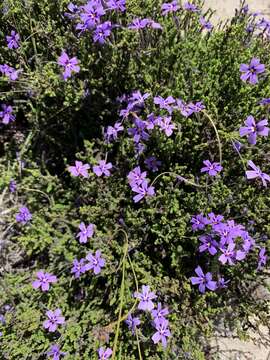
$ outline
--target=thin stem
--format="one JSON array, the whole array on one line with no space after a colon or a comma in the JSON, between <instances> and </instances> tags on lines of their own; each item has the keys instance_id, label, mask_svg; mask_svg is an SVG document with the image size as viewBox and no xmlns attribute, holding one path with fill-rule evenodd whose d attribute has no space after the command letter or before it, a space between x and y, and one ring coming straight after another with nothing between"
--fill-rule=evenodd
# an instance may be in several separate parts
<instances>
[{"instance_id":1,"label":"thin stem","mask_svg":"<svg viewBox=\"0 0 270 360\"><path fill-rule=\"evenodd\" d=\"M218 131L214 122L210 116L207 112L203 110L204 111L202 111L207 118L211 123L213 127L216 134L217 139L219 148L219 155L220 165L222 162L222 147L220 139L218 132Z\"/></svg>"},{"instance_id":2,"label":"thin stem","mask_svg":"<svg viewBox=\"0 0 270 360\"><path fill-rule=\"evenodd\" d=\"M164 172L160 174L153 180L153 182L151 184L152 187L156 181L162 176L167 174L168 175L174 176L174 177L178 178L186 183L195 187L202 188L206 187L205 186L198 184L195 183L177 174L173 172Z\"/></svg>"},{"instance_id":3,"label":"thin stem","mask_svg":"<svg viewBox=\"0 0 270 360\"><path fill-rule=\"evenodd\" d=\"M125 281L126 258L127 257L128 249L128 242L126 242L124 246L123 264L122 271L122 278L120 292L120 306L119 311L117 324L115 336L114 341L113 349L112 360L116 359L115 358L117 346L118 338L119 337L120 325L122 317L122 312L124 301ZM125 231L121 229L125 234L127 238L127 235Z\"/></svg>"},{"instance_id":4,"label":"thin stem","mask_svg":"<svg viewBox=\"0 0 270 360\"><path fill-rule=\"evenodd\" d=\"M46 197L51 207L53 205L53 201L47 194L42 191L37 189L32 189L23 187L20 189L27 191L40 193L41 194L45 197Z\"/></svg>"},{"instance_id":5,"label":"thin stem","mask_svg":"<svg viewBox=\"0 0 270 360\"><path fill-rule=\"evenodd\" d=\"M136 340L138 349L139 359L139 360L143 360L140 347L140 343L139 341L137 328L135 327Z\"/></svg>"}]
</instances>

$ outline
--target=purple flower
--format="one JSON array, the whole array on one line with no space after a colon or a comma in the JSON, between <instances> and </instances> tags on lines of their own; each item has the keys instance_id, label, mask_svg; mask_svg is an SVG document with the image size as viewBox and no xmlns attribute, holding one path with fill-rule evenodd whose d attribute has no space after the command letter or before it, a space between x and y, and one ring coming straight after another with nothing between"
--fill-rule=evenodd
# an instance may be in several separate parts
<instances>
[{"instance_id":1,"label":"purple flower","mask_svg":"<svg viewBox=\"0 0 270 360\"><path fill-rule=\"evenodd\" d=\"M266 254L266 250L265 248L261 248L259 252L258 259L258 263L257 270L262 270L262 269L266 264L268 257Z\"/></svg>"},{"instance_id":2,"label":"purple flower","mask_svg":"<svg viewBox=\"0 0 270 360\"><path fill-rule=\"evenodd\" d=\"M197 6L189 2L185 2L184 5L184 9L188 11L194 12L198 12L200 11Z\"/></svg>"},{"instance_id":3,"label":"purple flower","mask_svg":"<svg viewBox=\"0 0 270 360\"><path fill-rule=\"evenodd\" d=\"M141 94L141 92L139 91L135 91L134 93L133 91L131 98L130 96L129 102L130 102L132 107L136 106L135 105L140 107L144 107L145 100L150 97L150 95L149 93Z\"/></svg>"},{"instance_id":4,"label":"purple flower","mask_svg":"<svg viewBox=\"0 0 270 360\"><path fill-rule=\"evenodd\" d=\"M168 308L162 308L161 302L157 304L157 309L153 309L151 312L152 316L154 319L155 320L159 318L159 319L164 318L169 314L169 312Z\"/></svg>"},{"instance_id":5,"label":"purple flower","mask_svg":"<svg viewBox=\"0 0 270 360\"><path fill-rule=\"evenodd\" d=\"M245 122L245 126L240 128L239 132L241 137L248 135L248 141L250 144L255 145L257 141L257 135L264 136L268 136L269 130L270 129L266 126L268 125L268 120L264 119L256 123L254 117L252 116L248 116Z\"/></svg>"},{"instance_id":6,"label":"purple flower","mask_svg":"<svg viewBox=\"0 0 270 360\"><path fill-rule=\"evenodd\" d=\"M214 225L213 228L214 230L220 238L221 245L224 246L225 244L229 244L233 239L235 236L234 232L227 224L221 223L220 224Z\"/></svg>"},{"instance_id":7,"label":"purple flower","mask_svg":"<svg viewBox=\"0 0 270 360\"><path fill-rule=\"evenodd\" d=\"M161 341L163 347L166 348L167 344L167 337L170 337L171 335L169 328L168 330L168 325L169 323L167 319L163 318L157 318L154 322L155 329L157 330L155 334L152 337L153 342L156 344Z\"/></svg>"},{"instance_id":8,"label":"purple flower","mask_svg":"<svg viewBox=\"0 0 270 360\"><path fill-rule=\"evenodd\" d=\"M75 278L79 278L80 276L86 272L85 263L85 259L80 259L79 262L76 258L73 262L73 268L71 269L71 273L74 274Z\"/></svg>"},{"instance_id":9,"label":"purple flower","mask_svg":"<svg viewBox=\"0 0 270 360\"><path fill-rule=\"evenodd\" d=\"M161 161L158 161L155 156L151 156L147 158L146 158L144 162L148 169L154 172L158 171L160 164L161 166Z\"/></svg>"},{"instance_id":10,"label":"purple flower","mask_svg":"<svg viewBox=\"0 0 270 360\"><path fill-rule=\"evenodd\" d=\"M19 213L16 216L16 221L23 224L24 225L28 223L32 218L32 214L30 212L28 208L23 206L19 209Z\"/></svg>"},{"instance_id":11,"label":"purple flower","mask_svg":"<svg viewBox=\"0 0 270 360\"><path fill-rule=\"evenodd\" d=\"M104 44L106 40L106 38L110 36L112 27L111 21L106 21L105 23L99 24L94 32L94 34L93 38L94 42L97 42L101 44Z\"/></svg>"},{"instance_id":12,"label":"purple flower","mask_svg":"<svg viewBox=\"0 0 270 360\"><path fill-rule=\"evenodd\" d=\"M55 332L58 327L58 325L61 325L65 323L65 318L62 316L61 311L59 308L54 311L52 311L50 310L46 312L46 315L48 319L43 322L43 326L46 330L47 328L49 332Z\"/></svg>"},{"instance_id":13,"label":"purple flower","mask_svg":"<svg viewBox=\"0 0 270 360\"><path fill-rule=\"evenodd\" d=\"M148 196L152 197L155 193L155 189L153 186L149 186L148 182L149 181L145 180L139 185L135 185L132 187L132 191L138 194L134 196L133 199L135 203L139 202L139 201Z\"/></svg>"},{"instance_id":14,"label":"purple flower","mask_svg":"<svg viewBox=\"0 0 270 360\"><path fill-rule=\"evenodd\" d=\"M133 19L132 21L128 26L129 29L133 30L137 30L145 28L149 23L149 19L145 19L135 18L137 19Z\"/></svg>"},{"instance_id":15,"label":"purple flower","mask_svg":"<svg viewBox=\"0 0 270 360\"><path fill-rule=\"evenodd\" d=\"M199 22L200 20L200 23L203 29L205 29L209 31L211 31L213 29L213 25L202 16L201 15Z\"/></svg>"},{"instance_id":16,"label":"purple flower","mask_svg":"<svg viewBox=\"0 0 270 360\"><path fill-rule=\"evenodd\" d=\"M199 290L201 293L205 293L206 288L213 291L216 289L216 282L212 280L212 274L209 272L205 274L203 272L200 266L198 266L195 270L195 271L198 276L199 277L191 277L191 281L192 285L199 285Z\"/></svg>"},{"instance_id":17,"label":"purple flower","mask_svg":"<svg viewBox=\"0 0 270 360\"><path fill-rule=\"evenodd\" d=\"M267 187L267 181L270 182L270 176L265 173L262 172L260 168L255 165L251 160L248 161L248 165L254 170L250 170L246 171L247 180L248 179L260 178L263 184L263 186Z\"/></svg>"},{"instance_id":18,"label":"purple flower","mask_svg":"<svg viewBox=\"0 0 270 360\"><path fill-rule=\"evenodd\" d=\"M98 164L99 165L93 166L93 172L99 177L103 175L103 174L107 177L111 175L110 170L111 168L112 170L112 164L110 162L108 163L107 164L105 160L100 160Z\"/></svg>"},{"instance_id":19,"label":"purple flower","mask_svg":"<svg viewBox=\"0 0 270 360\"><path fill-rule=\"evenodd\" d=\"M2 64L4 65L0 65L0 71L2 74L3 75L7 76L10 80L15 81L19 76L19 75L22 71L21 69L17 70L10 66L6 64Z\"/></svg>"},{"instance_id":20,"label":"purple flower","mask_svg":"<svg viewBox=\"0 0 270 360\"><path fill-rule=\"evenodd\" d=\"M65 356L66 354L66 353L61 351L59 345L55 344L53 345L51 345L50 350L47 352L47 356L52 358L52 360L59 360L61 356Z\"/></svg>"},{"instance_id":21,"label":"purple flower","mask_svg":"<svg viewBox=\"0 0 270 360\"><path fill-rule=\"evenodd\" d=\"M80 71L80 67L78 64L78 60L76 57L70 58L69 57L65 51L63 51L61 55L58 59L58 65L64 67L63 77L65 81L72 76L72 72L78 73Z\"/></svg>"},{"instance_id":22,"label":"purple flower","mask_svg":"<svg viewBox=\"0 0 270 360\"><path fill-rule=\"evenodd\" d=\"M129 128L128 130L128 134L131 136L133 136L133 139L135 143L139 143L142 140L146 141L149 139L149 135L147 131L146 132L147 126L147 122L140 120L142 119L136 118L134 122L135 127L133 128Z\"/></svg>"},{"instance_id":23,"label":"purple flower","mask_svg":"<svg viewBox=\"0 0 270 360\"><path fill-rule=\"evenodd\" d=\"M6 39L8 46L9 49L17 49L19 47L20 35L13 30L12 31L10 36L6 36Z\"/></svg>"},{"instance_id":24,"label":"purple flower","mask_svg":"<svg viewBox=\"0 0 270 360\"><path fill-rule=\"evenodd\" d=\"M82 243L86 243L88 239L92 237L94 233L94 224L89 224L87 227L84 222L81 222L79 226L80 231L77 235L76 237L79 238L79 242Z\"/></svg>"},{"instance_id":25,"label":"purple flower","mask_svg":"<svg viewBox=\"0 0 270 360\"><path fill-rule=\"evenodd\" d=\"M166 3L162 4L161 8L162 12L162 14L163 16L168 14L169 13L178 11L180 9L180 5L179 5L177 0L175 0L170 3Z\"/></svg>"},{"instance_id":26,"label":"purple flower","mask_svg":"<svg viewBox=\"0 0 270 360\"><path fill-rule=\"evenodd\" d=\"M128 327L132 332L132 334L135 334L135 329L136 331L137 326L141 325L139 324L141 323L139 318L137 317L132 317L131 313L130 315L129 313L128 316L126 320L125 319L125 323L129 326Z\"/></svg>"},{"instance_id":27,"label":"purple flower","mask_svg":"<svg viewBox=\"0 0 270 360\"><path fill-rule=\"evenodd\" d=\"M199 241L202 243L199 247L199 252L203 252L208 251L211 255L215 255L217 253L217 249L218 245L216 241L209 235L204 235L199 237Z\"/></svg>"},{"instance_id":28,"label":"purple flower","mask_svg":"<svg viewBox=\"0 0 270 360\"><path fill-rule=\"evenodd\" d=\"M44 273L43 271L39 271L38 273L37 271L37 280L35 280L32 284L33 288L37 289L40 287L43 292L48 291L50 286L50 283L55 283L57 282L57 278L56 276L49 273Z\"/></svg>"},{"instance_id":29,"label":"purple flower","mask_svg":"<svg viewBox=\"0 0 270 360\"><path fill-rule=\"evenodd\" d=\"M88 29L93 29L100 23L100 19L105 13L104 9L100 2L97 2L89 1L86 5L82 7L82 11L80 15L81 21L82 19L82 23L77 24L76 29L78 30L85 31Z\"/></svg>"},{"instance_id":30,"label":"purple flower","mask_svg":"<svg viewBox=\"0 0 270 360\"><path fill-rule=\"evenodd\" d=\"M172 134L174 129L176 128L174 123L171 123L171 117L165 117L159 122L159 126L161 130L165 133L167 137L170 137Z\"/></svg>"},{"instance_id":31,"label":"purple flower","mask_svg":"<svg viewBox=\"0 0 270 360\"><path fill-rule=\"evenodd\" d=\"M70 12L71 13L66 13L66 12L63 14L71 20L75 18L76 14L80 11L80 7L72 3L69 3L67 7Z\"/></svg>"},{"instance_id":32,"label":"purple flower","mask_svg":"<svg viewBox=\"0 0 270 360\"><path fill-rule=\"evenodd\" d=\"M181 99L177 99L176 102L176 106L174 108L180 111L181 113L184 117L188 117L193 114L193 107L192 109L191 104L187 104L182 100Z\"/></svg>"},{"instance_id":33,"label":"purple flower","mask_svg":"<svg viewBox=\"0 0 270 360\"><path fill-rule=\"evenodd\" d=\"M220 249L223 254L218 257L219 261L224 265L228 262L229 265L234 265L235 253L235 245L232 241L231 243L229 243L227 248L226 249L220 248Z\"/></svg>"},{"instance_id":34,"label":"purple flower","mask_svg":"<svg viewBox=\"0 0 270 360\"><path fill-rule=\"evenodd\" d=\"M170 96L165 99L160 96L156 96L158 97L154 97L154 104L159 105L160 109L166 109L170 114L172 111L172 107L171 105L175 103L175 99L171 96Z\"/></svg>"},{"instance_id":35,"label":"purple flower","mask_svg":"<svg viewBox=\"0 0 270 360\"><path fill-rule=\"evenodd\" d=\"M101 349L100 347L98 351L99 359L100 360L106 360L110 358L113 352L110 348L108 348L104 349L102 346Z\"/></svg>"},{"instance_id":36,"label":"purple flower","mask_svg":"<svg viewBox=\"0 0 270 360\"><path fill-rule=\"evenodd\" d=\"M149 286L143 285L142 287L142 291L141 293L137 292L134 293L134 297L140 300L138 307L138 309L145 311L152 311L154 308L154 303L151 301L157 297L154 292L151 292Z\"/></svg>"},{"instance_id":37,"label":"purple flower","mask_svg":"<svg viewBox=\"0 0 270 360\"><path fill-rule=\"evenodd\" d=\"M107 5L108 9L110 10L114 10L124 12L126 11L126 0L108 0Z\"/></svg>"},{"instance_id":38,"label":"purple flower","mask_svg":"<svg viewBox=\"0 0 270 360\"><path fill-rule=\"evenodd\" d=\"M270 98L266 98L262 99L259 103L261 105L270 105Z\"/></svg>"},{"instance_id":39,"label":"purple flower","mask_svg":"<svg viewBox=\"0 0 270 360\"><path fill-rule=\"evenodd\" d=\"M264 72L265 70L265 65L260 63L260 60L257 58L253 58L250 63L249 65L245 64L241 64L240 67L240 72L244 73L240 77L242 81L247 82L248 82L253 85L257 83L258 83L258 77L257 75Z\"/></svg>"},{"instance_id":40,"label":"purple flower","mask_svg":"<svg viewBox=\"0 0 270 360\"><path fill-rule=\"evenodd\" d=\"M239 154L241 150L242 146L242 143L236 140L237 141L232 141L232 144L235 151Z\"/></svg>"},{"instance_id":41,"label":"purple flower","mask_svg":"<svg viewBox=\"0 0 270 360\"><path fill-rule=\"evenodd\" d=\"M88 178L89 174L88 173L89 168L90 170L90 165L88 164L84 164L80 161L75 161L75 166L70 166L69 165L68 170L71 174L71 175L76 177L81 176L85 178Z\"/></svg>"},{"instance_id":42,"label":"purple flower","mask_svg":"<svg viewBox=\"0 0 270 360\"><path fill-rule=\"evenodd\" d=\"M209 223L207 218L204 217L203 214L199 214L192 217L191 221L192 225L192 230L194 231L199 230L203 230L208 223Z\"/></svg>"},{"instance_id":43,"label":"purple flower","mask_svg":"<svg viewBox=\"0 0 270 360\"><path fill-rule=\"evenodd\" d=\"M99 274L101 272L101 268L105 266L105 261L101 256L101 251L99 250L97 250L94 256L92 253L88 253L88 254L86 257L86 259L90 262L85 265L85 269L88 270L93 270L95 275Z\"/></svg>"},{"instance_id":44,"label":"purple flower","mask_svg":"<svg viewBox=\"0 0 270 360\"><path fill-rule=\"evenodd\" d=\"M210 225L213 227L215 227L215 226L220 224L224 219L225 218L221 215L216 215L212 212L208 214L209 224Z\"/></svg>"},{"instance_id":45,"label":"purple flower","mask_svg":"<svg viewBox=\"0 0 270 360\"><path fill-rule=\"evenodd\" d=\"M16 191L17 187L16 181L15 180L11 180L9 184L9 190L12 194L13 193Z\"/></svg>"},{"instance_id":46,"label":"purple flower","mask_svg":"<svg viewBox=\"0 0 270 360\"><path fill-rule=\"evenodd\" d=\"M142 184L142 182L146 180L147 172L141 172L140 166L137 167L130 171L127 177L128 179L128 181L131 187Z\"/></svg>"},{"instance_id":47,"label":"purple flower","mask_svg":"<svg viewBox=\"0 0 270 360\"><path fill-rule=\"evenodd\" d=\"M154 29L158 29L162 30L163 28L161 24L157 22L153 21L155 20L149 19L148 24L148 26Z\"/></svg>"},{"instance_id":48,"label":"purple flower","mask_svg":"<svg viewBox=\"0 0 270 360\"><path fill-rule=\"evenodd\" d=\"M202 168L201 167L201 172L209 172L207 173L211 176L215 176L224 168L220 165L221 164L216 162L212 163L208 160L206 160L202 163L206 166Z\"/></svg>"},{"instance_id":49,"label":"purple flower","mask_svg":"<svg viewBox=\"0 0 270 360\"><path fill-rule=\"evenodd\" d=\"M217 282L217 287L218 289L222 289L227 288L227 284L231 281L227 280L226 280L222 277L220 277Z\"/></svg>"},{"instance_id":50,"label":"purple flower","mask_svg":"<svg viewBox=\"0 0 270 360\"><path fill-rule=\"evenodd\" d=\"M0 111L0 118L2 119L2 123L6 125L15 120L15 116L12 114L13 110L13 109L10 105L8 106L4 104L2 106L2 111Z\"/></svg>"},{"instance_id":51,"label":"purple flower","mask_svg":"<svg viewBox=\"0 0 270 360\"><path fill-rule=\"evenodd\" d=\"M124 130L124 128L120 122L116 122L112 128L112 126L108 126L107 130L105 134L105 137L108 142L110 142L112 140L116 140L118 137L118 132L120 132Z\"/></svg>"}]
</instances>

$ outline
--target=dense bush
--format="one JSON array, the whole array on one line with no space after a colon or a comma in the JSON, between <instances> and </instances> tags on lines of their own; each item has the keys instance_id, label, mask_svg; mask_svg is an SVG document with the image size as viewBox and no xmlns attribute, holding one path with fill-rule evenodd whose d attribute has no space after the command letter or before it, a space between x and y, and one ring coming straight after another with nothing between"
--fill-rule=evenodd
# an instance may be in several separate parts
<instances>
[{"instance_id":1,"label":"dense bush","mask_svg":"<svg viewBox=\"0 0 270 360\"><path fill-rule=\"evenodd\" d=\"M252 314L268 326L266 314L267 303L253 299L254 288L264 281L266 271L257 266L260 249L269 249L269 189L259 180L246 180L249 159L269 174L269 142L267 137L258 136L256 146L246 137L240 137L239 130L248 116L253 115L257 120L267 118L269 107L258 102L270 95L268 31L243 4L227 26L212 30L202 25L202 14L207 21L212 11L203 13L182 8L162 16L160 0L126 0L126 12L106 11L101 20L117 24L103 45L94 41L92 29L79 34L76 24L83 22L68 10L69 0L5 0L1 5L0 30L2 45L0 64L7 64L20 71L18 79L13 81L1 74L0 104L12 105L16 120L1 125L0 143L1 167L0 189L1 271L1 292L0 309L3 316L1 328L1 359L44 359L52 344L58 344L66 354L64 359L97 359L99 346L113 348L112 359L208 359L208 340L221 318L244 336ZM192 222L199 213L205 216L212 212L242 225L249 235L244 255L234 253L233 265L220 262L221 250L215 255L199 251L200 236L211 231L210 224L204 224L195 232ZM140 291L143 285L148 285L157 296L154 302L167 307L170 332L167 348L154 344L151 338L156 331L150 313L140 311L134 293ZM71 273L74 261L99 250L106 263L99 274L89 271L78 277ZM137 166L147 172L148 186L154 186L155 193L134 203L136 192L126 176ZM216 282L222 277L229 282L213 291L200 292L191 282L196 266L212 273ZM252 58L258 58L266 69L260 73L257 85L241 80L240 64L249 64ZM66 322L53 333L43 328L47 310L61 309ZM63 69L58 60L63 52L77 59L81 70L64 80ZM32 288L39 270L55 275L58 282L51 283L49 291ZM213 177L200 171L206 159L220 163L223 170ZM77 236L81 222L95 225L86 243L80 242ZM90 165L89 177L77 176L71 168L77 160ZM136 18L150 18L156 21L136 31L127 26ZM7 48L6 37L13 29L20 35L19 48ZM139 316L141 323L133 335L125 322L128 314ZM100 175L96 167L103 159L112 164L108 176ZM26 206L32 214L24 224L18 214L22 206ZM153 172L147 168L147 159L153 156L161 163ZM165 98L172 96L174 109L169 105L158 106L158 96ZM238 252L246 232L238 227L240 234L234 236ZM112 127L117 121L123 127L112 140ZM133 99L147 93L144 101ZM168 124L164 122L171 112L172 119ZM128 116L121 116L130 104ZM203 2L196 2L199 10ZM192 102L198 106L185 105ZM77 5L86 5L82 0Z\"/></svg>"}]
</instances>

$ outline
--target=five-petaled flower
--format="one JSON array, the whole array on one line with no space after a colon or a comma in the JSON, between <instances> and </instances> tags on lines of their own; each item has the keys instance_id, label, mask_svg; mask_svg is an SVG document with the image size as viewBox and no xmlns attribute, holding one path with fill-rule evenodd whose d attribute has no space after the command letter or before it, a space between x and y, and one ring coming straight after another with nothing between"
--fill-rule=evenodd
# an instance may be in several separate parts
<instances>
[{"instance_id":1,"label":"five-petaled flower","mask_svg":"<svg viewBox=\"0 0 270 360\"><path fill-rule=\"evenodd\" d=\"M265 65L260 63L260 60L257 58L253 58L248 66L248 64L241 64L240 67L240 71L241 73L242 71L241 80L245 82L249 82L250 84L254 85L258 83L258 74L260 74L264 72L265 70Z\"/></svg>"},{"instance_id":2,"label":"five-petaled flower","mask_svg":"<svg viewBox=\"0 0 270 360\"><path fill-rule=\"evenodd\" d=\"M80 276L86 272L85 261L84 257L83 259L77 260L76 258L73 262L73 266L71 270L71 273L75 275L74 276L76 279L80 277Z\"/></svg>"},{"instance_id":3,"label":"five-petaled flower","mask_svg":"<svg viewBox=\"0 0 270 360\"><path fill-rule=\"evenodd\" d=\"M105 261L101 256L101 251L99 250L97 250L94 256L91 252L86 256L86 260L90 261L88 262L90 263L86 263L85 268L87 270L93 270L95 275L99 274L101 271L101 267L102 269L105 265Z\"/></svg>"},{"instance_id":4,"label":"five-petaled flower","mask_svg":"<svg viewBox=\"0 0 270 360\"><path fill-rule=\"evenodd\" d=\"M156 344L161 341L163 347L166 348L167 344L167 337L171 336L170 330L168 328L169 323L167 319L163 318L156 318L154 322L155 329L157 330L155 334L152 337L153 342Z\"/></svg>"},{"instance_id":5,"label":"five-petaled flower","mask_svg":"<svg viewBox=\"0 0 270 360\"><path fill-rule=\"evenodd\" d=\"M98 164L98 165L93 166L93 172L99 177L103 175L103 174L108 177L109 176L111 175L110 170L111 168L112 170L112 164L110 162L108 163L107 164L105 160L100 160Z\"/></svg>"},{"instance_id":6,"label":"five-petaled flower","mask_svg":"<svg viewBox=\"0 0 270 360\"><path fill-rule=\"evenodd\" d=\"M57 278L56 276L49 273L44 273L43 271L39 271L38 273L37 271L37 280L35 280L32 284L33 288L37 289L40 288L44 293L44 291L48 291L51 283L55 283L57 282Z\"/></svg>"},{"instance_id":7,"label":"five-petaled flower","mask_svg":"<svg viewBox=\"0 0 270 360\"><path fill-rule=\"evenodd\" d=\"M47 351L47 356L52 358L52 360L59 360L61 356L65 356L66 354L66 353L60 350L60 346L56 344L52 344L50 348L48 352Z\"/></svg>"},{"instance_id":8,"label":"five-petaled flower","mask_svg":"<svg viewBox=\"0 0 270 360\"><path fill-rule=\"evenodd\" d=\"M13 109L12 106L3 104L2 107L2 111L0 111L0 118L2 119L2 123L6 125L15 120L15 116L11 113L13 113Z\"/></svg>"},{"instance_id":9,"label":"five-petaled flower","mask_svg":"<svg viewBox=\"0 0 270 360\"><path fill-rule=\"evenodd\" d=\"M80 70L80 66L77 64L79 63L77 58L75 57L69 58L68 54L67 53L63 51L61 55L58 59L58 65L64 67L63 77L65 81L66 80L72 76L72 73L78 73Z\"/></svg>"},{"instance_id":10,"label":"five-petaled flower","mask_svg":"<svg viewBox=\"0 0 270 360\"><path fill-rule=\"evenodd\" d=\"M9 49L17 49L19 47L20 35L13 30L12 30L10 35L7 35L6 38L7 44Z\"/></svg>"},{"instance_id":11,"label":"five-petaled flower","mask_svg":"<svg viewBox=\"0 0 270 360\"><path fill-rule=\"evenodd\" d=\"M202 16L201 16L199 20L202 27L202 28L207 30L210 31L213 29L213 25Z\"/></svg>"},{"instance_id":12,"label":"five-petaled flower","mask_svg":"<svg viewBox=\"0 0 270 360\"><path fill-rule=\"evenodd\" d=\"M112 349L108 348L105 349L102 347L98 349L99 360L106 360L110 358L113 352Z\"/></svg>"},{"instance_id":13,"label":"five-petaled flower","mask_svg":"<svg viewBox=\"0 0 270 360\"><path fill-rule=\"evenodd\" d=\"M16 221L23 224L24 225L28 223L32 218L32 215L27 207L24 206L19 209L19 213L16 216Z\"/></svg>"},{"instance_id":14,"label":"five-petaled flower","mask_svg":"<svg viewBox=\"0 0 270 360\"><path fill-rule=\"evenodd\" d=\"M169 313L169 311L167 307L163 308L162 309L162 305L163 304L159 303L157 304L157 308L152 310L151 313L152 317L155 319L161 318L165 318Z\"/></svg>"},{"instance_id":15,"label":"five-petaled flower","mask_svg":"<svg viewBox=\"0 0 270 360\"><path fill-rule=\"evenodd\" d=\"M267 181L270 182L270 176L267 174L262 172L260 168L253 163L254 162L250 160L249 159L248 164L253 170L247 170L246 173L247 179L251 179L260 178L263 184L263 186L267 187Z\"/></svg>"},{"instance_id":16,"label":"five-petaled flower","mask_svg":"<svg viewBox=\"0 0 270 360\"><path fill-rule=\"evenodd\" d=\"M125 323L129 326L127 327L131 330L132 334L135 334L136 329L140 324L141 323L139 318L137 317L132 317L131 313L130 315L129 313L128 316L126 320L125 319Z\"/></svg>"},{"instance_id":17,"label":"five-petaled flower","mask_svg":"<svg viewBox=\"0 0 270 360\"><path fill-rule=\"evenodd\" d=\"M169 13L175 12L179 10L180 8L180 6L177 0L175 0L169 3L166 3L162 4L161 8L162 12L162 15L167 15Z\"/></svg>"},{"instance_id":18,"label":"five-petaled flower","mask_svg":"<svg viewBox=\"0 0 270 360\"><path fill-rule=\"evenodd\" d=\"M250 144L255 145L257 141L257 135L262 136L268 136L269 130L270 129L266 126L268 125L268 120L266 119L261 120L257 124L253 116L248 116L245 122L245 126L240 128L239 132L241 137L248 135L248 141Z\"/></svg>"},{"instance_id":19,"label":"five-petaled flower","mask_svg":"<svg viewBox=\"0 0 270 360\"><path fill-rule=\"evenodd\" d=\"M55 332L59 325L61 325L65 323L65 319L62 315L61 311L59 308L54 311L48 310L46 313L46 315L48 319L43 322L43 326L46 330L47 328L49 332Z\"/></svg>"},{"instance_id":20,"label":"five-petaled flower","mask_svg":"<svg viewBox=\"0 0 270 360\"><path fill-rule=\"evenodd\" d=\"M154 292L151 292L149 286L143 285L142 287L142 291L141 293L137 292L134 293L134 297L140 300L138 307L138 309L145 311L152 311L154 308L154 304L152 300L156 298L157 297Z\"/></svg>"},{"instance_id":21,"label":"five-petaled flower","mask_svg":"<svg viewBox=\"0 0 270 360\"><path fill-rule=\"evenodd\" d=\"M88 239L92 237L94 233L94 224L89 224L87 227L84 222L81 222L79 226L80 231L77 235L76 237L79 238L79 242L82 243L86 243Z\"/></svg>"},{"instance_id":22,"label":"five-petaled flower","mask_svg":"<svg viewBox=\"0 0 270 360\"><path fill-rule=\"evenodd\" d=\"M104 44L107 38L110 36L112 27L111 21L106 21L106 22L99 24L94 32L93 38L94 42L97 42L101 44Z\"/></svg>"},{"instance_id":23,"label":"five-petaled flower","mask_svg":"<svg viewBox=\"0 0 270 360\"><path fill-rule=\"evenodd\" d=\"M80 161L75 161L75 166L70 166L69 165L68 170L71 174L71 175L76 177L81 176L85 178L88 178L89 174L88 173L89 168L90 170L90 165L88 164L84 164Z\"/></svg>"},{"instance_id":24,"label":"five-petaled flower","mask_svg":"<svg viewBox=\"0 0 270 360\"><path fill-rule=\"evenodd\" d=\"M209 172L207 173L211 176L215 176L220 172L221 172L223 168L220 164L216 162L212 163L208 160L206 160L202 163L206 166L202 168L201 167L201 172Z\"/></svg>"},{"instance_id":25,"label":"five-petaled flower","mask_svg":"<svg viewBox=\"0 0 270 360\"><path fill-rule=\"evenodd\" d=\"M184 5L184 9L188 11L194 12L198 12L200 11L196 5L189 2L185 2Z\"/></svg>"},{"instance_id":26,"label":"five-petaled flower","mask_svg":"<svg viewBox=\"0 0 270 360\"><path fill-rule=\"evenodd\" d=\"M154 196L155 192L155 188L153 186L149 186L148 182L149 181L145 180L139 185L135 185L132 189L133 193L134 192L138 194L134 196L133 199L135 203L139 202L141 200L146 197L150 197Z\"/></svg>"},{"instance_id":27,"label":"five-petaled flower","mask_svg":"<svg viewBox=\"0 0 270 360\"><path fill-rule=\"evenodd\" d=\"M200 266L198 266L195 270L195 271L198 276L199 277L191 277L191 281L192 285L199 285L199 290L201 293L205 293L206 288L213 291L216 289L216 282L212 280L212 274L209 272L208 271L205 275L203 272Z\"/></svg>"}]
</instances>

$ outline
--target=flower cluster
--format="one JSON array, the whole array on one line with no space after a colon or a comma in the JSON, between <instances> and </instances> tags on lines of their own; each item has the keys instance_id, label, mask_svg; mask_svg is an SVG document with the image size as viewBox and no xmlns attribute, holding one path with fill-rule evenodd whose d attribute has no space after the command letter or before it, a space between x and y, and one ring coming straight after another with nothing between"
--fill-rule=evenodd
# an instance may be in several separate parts
<instances>
[{"instance_id":1,"label":"flower cluster","mask_svg":"<svg viewBox=\"0 0 270 360\"><path fill-rule=\"evenodd\" d=\"M162 4L161 7L162 15L165 16L169 14L174 14L182 10L185 11L197 14L201 14L201 10L197 5L193 3L188 1L184 2L183 7L181 7L178 1L179 0L174 0L171 2L167 2ZM199 21L202 27L202 29L207 29L205 30L210 31L213 29L213 25L202 16L200 16Z\"/></svg>"},{"instance_id":2,"label":"flower cluster","mask_svg":"<svg viewBox=\"0 0 270 360\"><path fill-rule=\"evenodd\" d=\"M154 196L155 192L155 190L153 186L149 185L149 180L145 177L147 176L147 172L146 171L142 172L139 166L130 171L127 178L130 186L133 192L135 192L137 195L134 196L133 199L135 203L139 202L139 201L148 196Z\"/></svg>"},{"instance_id":3,"label":"flower cluster","mask_svg":"<svg viewBox=\"0 0 270 360\"><path fill-rule=\"evenodd\" d=\"M133 296L139 300L138 309L151 314L152 320L152 324L156 332L152 336L152 341L156 344L161 342L164 349L167 345L167 338L171 336L169 328L169 323L166 317L169 313L168 308L162 308L162 304L158 303L156 308L153 301L157 298L156 294L150 291L150 287L143 284L141 292L135 292ZM137 328L141 323L140 319L136 317L132 317L130 313L126 321L129 328L132 332L134 334Z\"/></svg>"},{"instance_id":4,"label":"flower cluster","mask_svg":"<svg viewBox=\"0 0 270 360\"><path fill-rule=\"evenodd\" d=\"M214 213L210 213L205 217L202 213L192 217L191 222L193 231L199 231L204 230L205 234L199 236L199 240L200 244L198 249L200 253L206 253L213 257L216 256L221 265L227 265L232 266L246 258L251 250L256 248L254 239L250 236L248 231L243 226L238 224L233 220L226 221L222 215L215 215ZM205 275L202 269L199 265L195 270L197 277L191 277L191 281L193 285L199 285L199 291L203 293L205 292L206 288L213 291L225 287L226 281L220 277L217 281L213 281L212 274L208 271ZM265 251L261 251L261 260L259 260L259 267L266 263Z\"/></svg>"},{"instance_id":5,"label":"flower cluster","mask_svg":"<svg viewBox=\"0 0 270 360\"><path fill-rule=\"evenodd\" d=\"M69 166L68 169L72 176L76 177L80 176L84 178L88 178L89 176L88 170L90 169L90 165L88 164L84 164L80 161L75 161L75 166ZM112 168L112 164L110 163L106 163L106 161L104 160L99 160L99 161L98 165L93 166L93 172L99 177L103 175L107 176L106 177L110 176L110 171Z\"/></svg>"},{"instance_id":6,"label":"flower cluster","mask_svg":"<svg viewBox=\"0 0 270 360\"><path fill-rule=\"evenodd\" d=\"M11 122L15 121L15 116L13 114L13 110L12 106L3 104L2 107L2 111L0 111L0 117L2 121L2 123L6 125L10 123Z\"/></svg>"},{"instance_id":7,"label":"flower cluster","mask_svg":"<svg viewBox=\"0 0 270 360\"><path fill-rule=\"evenodd\" d=\"M6 64L0 64L0 73L4 76L5 76L10 80L14 81L18 79L19 75L22 71L21 69L16 70L16 69Z\"/></svg>"}]
</instances>

